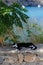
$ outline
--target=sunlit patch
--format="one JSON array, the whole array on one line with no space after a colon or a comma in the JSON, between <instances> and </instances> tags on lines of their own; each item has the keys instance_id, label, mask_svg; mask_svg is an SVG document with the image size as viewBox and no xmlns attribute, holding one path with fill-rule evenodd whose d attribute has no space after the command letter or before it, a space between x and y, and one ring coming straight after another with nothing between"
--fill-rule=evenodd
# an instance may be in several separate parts
<instances>
[{"instance_id":1,"label":"sunlit patch","mask_svg":"<svg viewBox=\"0 0 43 65\"><path fill-rule=\"evenodd\" d=\"M11 17L12 16L12 12L10 12Z\"/></svg>"},{"instance_id":2,"label":"sunlit patch","mask_svg":"<svg viewBox=\"0 0 43 65\"><path fill-rule=\"evenodd\" d=\"M42 53L43 51L43 49L39 49L38 51Z\"/></svg>"},{"instance_id":3,"label":"sunlit patch","mask_svg":"<svg viewBox=\"0 0 43 65\"><path fill-rule=\"evenodd\" d=\"M25 8L24 4L23 6L22 4L22 8Z\"/></svg>"},{"instance_id":4,"label":"sunlit patch","mask_svg":"<svg viewBox=\"0 0 43 65\"><path fill-rule=\"evenodd\" d=\"M17 49L15 50L10 51L10 53L14 53L17 52Z\"/></svg>"},{"instance_id":5,"label":"sunlit patch","mask_svg":"<svg viewBox=\"0 0 43 65\"><path fill-rule=\"evenodd\" d=\"M38 8L42 7L40 6L42 5L38 5Z\"/></svg>"}]
</instances>

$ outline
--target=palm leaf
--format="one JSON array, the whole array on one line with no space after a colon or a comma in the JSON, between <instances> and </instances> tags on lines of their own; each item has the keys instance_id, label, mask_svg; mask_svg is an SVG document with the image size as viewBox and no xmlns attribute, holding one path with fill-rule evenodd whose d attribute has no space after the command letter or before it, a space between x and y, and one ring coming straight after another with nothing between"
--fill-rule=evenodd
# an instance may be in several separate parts
<instances>
[{"instance_id":1,"label":"palm leaf","mask_svg":"<svg viewBox=\"0 0 43 65\"><path fill-rule=\"evenodd\" d=\"M28 11L20 5L20 3L14 3L11 6L8 6L5 3L2 2L2 0L0 0L0 37L2 35L8 34L10 36L10 30L12 30L13 29L13 24L15 24L15 25L20 27L23 28L23 26L22 26L22 22L25 22L26 23L26 20L27 18L30 18L24 13ZM11 35L14 36L11 32ZM9 33L7 33L9 29ZM14 37L13 37L14 38Z\"/></svg>"}]
</instances>

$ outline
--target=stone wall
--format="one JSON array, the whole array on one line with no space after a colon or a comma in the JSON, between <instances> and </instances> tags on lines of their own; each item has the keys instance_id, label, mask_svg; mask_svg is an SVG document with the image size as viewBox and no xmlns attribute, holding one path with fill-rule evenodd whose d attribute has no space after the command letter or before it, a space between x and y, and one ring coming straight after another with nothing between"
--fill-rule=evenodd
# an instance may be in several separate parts
<instances>
[{"instance_id":1,"label":"stone wall","mask_svg":"<svg viewBox=\"0 0 43 65\"><path fill-rule=\"evenodd\" d=\"M0 47L0 65L43 65L43 44L39 44L38 43L37 48L36 50L32 50L28 48L24 49L26 48L20 50L13 48L10 46L8 46Z\"/></svg>"},{"instance_id":2,"label":"stone wall","mask_svg":"<svg viewBox=\"0 0 43 65\"><path fill-rule=\"evenodd\" d=\"M0 57L0 65L43 65L43 56L41 59L40 54L38 56L37 53L33 53L28 51L26 52L24 51L23 53L22 51L18 52L16 51L15 53L15 50L11 51L13 50L9 51L5 50L7 51L3 51L3 53L1 50Z\"/></svg>"}]
</instances>

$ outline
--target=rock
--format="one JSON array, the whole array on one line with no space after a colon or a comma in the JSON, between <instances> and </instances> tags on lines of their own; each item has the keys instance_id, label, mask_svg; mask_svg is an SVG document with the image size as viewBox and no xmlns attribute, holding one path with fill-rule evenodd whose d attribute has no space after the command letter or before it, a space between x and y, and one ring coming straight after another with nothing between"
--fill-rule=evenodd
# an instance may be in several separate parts
<instances>
[{"instance_id":1,"label":"rock","mask_svg":"<svg viewBox=\"0 0 43 65\"><path fill-rule=\"evenodd\" d=\"M23 62L19 65L26 65L26 62Z\"/></svg>"},{"instance_id":2,"label":"rock","mask_svg":"<svg viewBox=\"0 0 43 65\"><path fill-rule=\"evenodd\" d=\"M5 62L10 63L14 63L13 58L14 57L9 57L9 56L5 58Z\"/></svg>"},{"instance_id":3,"label":"rock","mask_svg":"<svg viewBox=\"0 0 43 65\"><path fill-rule=\"evenodd\" d=\"M0 65L43 65L43 54L42 50L43 50L43 45L38 45L38 48L37 50L32 50L34 51L26 49L24 50L25 49L15 52L10 52L9 54L9 50L6 50L6 49L2 51L2 48L0 48L1 51L5 53L1 53L0 51ZM39 52L40 49L42 49L41 52ZM12 51L11 48L10 50ZM38 50L38 52L36 51ZM14 51L15 51L15 50L14 49ZM7 52L7 53L6 54L6 52ZM2 54L2 55L1 56L1 54Z\"/></svg>"},{"instance_id":4,"label":"rock","mask_svg":"<svg viewBox=\"0 0 43 65\"><path fill-rule=\"evenodd\" d=\"M36 65L38 63L34 62L30 62L28 63L24 64L26 65Z\"/></svg>"},{"instance_id":5,"label":"rock","mask_svg":"<svg viewBox=\"0 0 43 65\"><path fill-rule=\"evenodd\" d=\"M26 62L34 62L36 58L36 55L27 53L25 53L24 60Z\"/></svg>"},{"instance_id":6,"label":"rock","mask_svg":"<svg viewBox=\"0 0 43 65\"><path fill-rule=\"evenodd\" d=\"M38 57L36 57L35 61L38 62L40 62L40 58Z\"/></svg>"},{"instance_id":7,"label":"rock","mask_svg":"<svg viewBox=\"0 0 43 65\"><path fill-rule=\"evenodd\" d=\"M23 54L21 53L17 55L19 56L18 57L19 63L22 63L23 61Z\"/></svg>"},{"instance_id":8,"label":"rock","mask_svg":"<svg viewBox=\"0 0 43 65\"><path fill-rule=\"evenodd\" d=\"M2 57L0 57L0 64L2 64L4 60L4 58Z\"/></svg>"},{"instance_id":9,"label":"rock","mask_svg":"<svg viewBox=\"0 0 43 65\"><path fill-rule=\"evenodd\" d=\"M13 59L14 63L18 63L18 54L14 54Z\"/></svg>"},{"instance_id":10,"label":"rock","mask_svg":"<svg viewBox=\"0 0 43 65\"><path fill-rule=\"evenodd\" d=\"M13 54L15 55L10 57L11 56L9 56L5 58L5 62L12 63L10 64L15 63L19 62L18 61L17 55Z\"/></svg>"},{"instance_id":11,"label":"rock","mask_svg":"<svg viewBox=\"0 0 43 65\"><path fill-rule=\"evenodd\" d=\"M11 65L7 62L3 62L3 64L1 65Z\"/></svg>"}]
</instances>

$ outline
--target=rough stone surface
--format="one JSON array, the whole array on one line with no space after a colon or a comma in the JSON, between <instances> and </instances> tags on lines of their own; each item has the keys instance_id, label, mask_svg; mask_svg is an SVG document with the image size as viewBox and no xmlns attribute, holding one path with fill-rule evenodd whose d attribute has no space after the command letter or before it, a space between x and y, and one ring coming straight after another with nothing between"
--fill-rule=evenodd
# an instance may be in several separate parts
<instances>
[{"instance_id":1,"label":"rough stone surface","mask_svg":"<svg viewBox=\"0 0 43 65\"><path fill-rule=\"evenodd\" d=\"M23 54L21 53L19 54L18 55L18 59L19 63L22 63L23 61Z\"/></svg>"},{"instance_id":2,"label":"rough stone surface","mask_svg":"<svg viewBox=\"0 0 43 65\"><path fill-rule=\"evenodd\" d=\"M19 51L19 50L8 47L2 47L4 48L0 47L0 65L43 65L43 44L41 45L37 45L38 49L34 51L35 50L24 49Z\"/></svg>"},{"instance_id":3,"label":"rough stone surface","mask_svg":"<svg viewBox=\"0 0 43 65\"><path fill-rule=\"evenodd\" d=\"M4 58L2 57L0 57L0 64L2 64L4 60Z\"/></svg>"},{"instance_id":4,"label":"rough stone surface","mask_svg":"<svg viewBox=\"0 0 43 65\"><path fill-rule=\"evenodd\" d=\"M24 60L26 62L34 62L36 59L36 55L27 53L25 53Z\"/></svg>"},{"instance_id":5,"label":"rough stone surface","mask_svg":"<svg viewBox=\"0 0 43 65\"><path fill-rule=\"evenodd\" d=\"M3 62L3 64L1 65L11 65L7 62Z\"/></svg>"}]
</instances>

